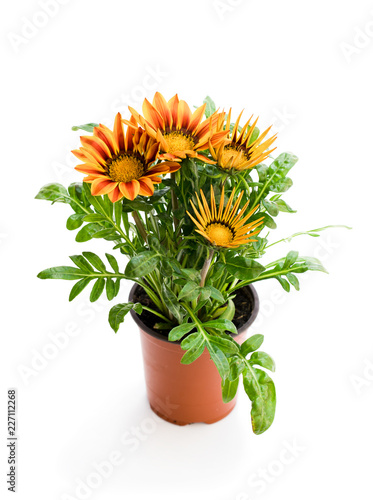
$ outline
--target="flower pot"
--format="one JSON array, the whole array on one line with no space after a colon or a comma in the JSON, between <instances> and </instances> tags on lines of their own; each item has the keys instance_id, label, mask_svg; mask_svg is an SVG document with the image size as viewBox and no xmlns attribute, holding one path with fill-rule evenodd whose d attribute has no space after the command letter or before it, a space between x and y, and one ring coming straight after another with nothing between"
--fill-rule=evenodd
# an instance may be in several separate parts
<instances>
[{"instance_id":1,"label":"flower pot","mask_svg":"<svg viewBox=\"0 0 373 500\"><path fill-rule=\"evenodd\" d=\"M139 327L142 347L146 385L148 398L151 408L158 416L167 421L179 425L201 422L211 424L222 419L232 411L236 403L236 397L228 403L222 402L221 378L207 350L195 361L189 365L182 365L180 361L185 351L181 349L180 342L171 342L164 336L148 327L135 312L131 310L131 315ZM238 335L232 335L237 342L241 343L245 340L248 328L253 322L258 314L259 300L255 290L250 284L244 291L252 303L252 312L246 321L238 330ZM137 284L130 290L129 301L134 302L135 291L138 286Z\"/></svg>"}]
</instances>

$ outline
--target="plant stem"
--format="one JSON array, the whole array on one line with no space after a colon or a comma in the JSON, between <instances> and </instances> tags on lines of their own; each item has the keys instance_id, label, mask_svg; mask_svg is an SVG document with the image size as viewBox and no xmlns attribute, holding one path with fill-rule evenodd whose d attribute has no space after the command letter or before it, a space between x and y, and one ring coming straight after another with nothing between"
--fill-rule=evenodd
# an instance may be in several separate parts
<instances>
[{"instance_id":1,"label":"plant stem","mask_svg":"<svg viewBox=\"0 0 373 500\"><path fill-rule=\"evenodd\" d=\"M201 271L201 278L200 287L204 287L206 278L210 267L214 252L214 251L215 250L211 249L209 250L209 254L207 258L204 263L203 267Z\"/></svg>"},{"instance_id":2,"label":"plant stem","mask_svg":"<svg viewBox=\"0 0 373 500\"><path fill-rule=\"evenodd\" d=\"M178 204L178 200L174 189L171 189L171 195L172 207L173 211L177 210L179 208ZM179 223L179 221L175 215L173 215L173 218L175 229L176 230ZM175 173L171 173L171 178L176 184L176 173L174 172Z\"/></svg>"},{"instance_id":3,"label":"plant stem","mask_svg":"<svg viewBox=\"0 0 373 500\"><path fill-rule=\"evenodd\" d=\"M141 219L137 212L138 211L133 211L132 214L138 230L145 243L147 243L148 239L147 238L147 234L145 228Z\"/></svg>"},{"instance_id":4,"label":"plant stem","mask_svg":"<svg viewBox=\"0 0 373 500\"><path fill-rule=\"evenodd\" d=\"M152 314L156 315L167 322L168 323L170 322L169 318L166 318L165 316L158 312L146 306L142 305L142 308L147 311L152 313Z\"/></svg>"}]
</instances>

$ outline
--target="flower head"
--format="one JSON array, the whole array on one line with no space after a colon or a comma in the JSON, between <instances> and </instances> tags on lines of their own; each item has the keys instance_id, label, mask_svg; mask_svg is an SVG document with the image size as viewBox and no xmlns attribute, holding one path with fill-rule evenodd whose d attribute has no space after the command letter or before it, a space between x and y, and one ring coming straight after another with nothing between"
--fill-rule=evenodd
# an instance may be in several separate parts
<instances>
[{"instance_id":1,"label":"flower head","mask_svg":"<svg viewBox=\"0 0 373 500\"><path fill-rule=\"evenodd\" d=\"M243 110L239 116L228 139L216 147L210 141L209 146L210 152L219 167L226 172L232 172L246 170L252 168L267 158L275 148L268 150L275 140L276 135L264 140L270 130L271 126L254 140L254 134L258 118L250 125L252 117L248 120L242 128L241 133L238 133L239 123ZM224 118L219 118L219 122L217 126L217 130L225 130L228 135L230 129L231 111L230 109L224 129Z\"/></svg>"},{"instance_id":2,"label":"flower head","mask_svg":"<svg viewBox=\"0 0 373 500\"><path fill-rule=\"evenodd\" d=\"M257 240L250 238L261 231L258 229L254 231L257 227L261 225L264 217L258 219L245 225L245 223L252 215L259 206L255 207L243 217L250 201L245 204L241 211L237 214L244 191L241 192L234 204L233 201L235 193L234 188L224 210L224 186L222 190L219 207L216 206L213 188L211 185L211 208L208 204L202 190L200 191L201 195L201 201L196 193L199 211L191 201L191 203L197 220L188 212L189 217L193 220L198 229L195 230L215 246L227 248L234 248Z\"/></svg>"},{"instance_id":3,"label":"flower head","mask_svg":"<svg viewBox=\"0 0 373 500\"><path fill-rule=\"evenodd\" d=\"M198 152L209 149L209 142L216 148L227 135L225 130L216 131L216 127L220 117L224 117L225 113L216 112L207 119L202 121L205 110L206 103L192 113L187 103L179 99L177 94L167 102L161 93L157 92L154 97L152 105L146 98L143 104L143 117L131 107L129 108L136 123L143 127L152 138L160 142L160 159L179 161L187 157L196 158L208 163L216 163ZM130 127L132 122L124 120Z\"/></svg>"},{"instance_id":4,"label":"flower head","mask_svg":"<svg viewBox=\"0 0 373 500\"><path fill-rule=\"evenodd\" d=\"M120 112L116 116L113 131L101 124L94 128L93 136L84 136L80 138L83 147L71 152L84 163L75 167L78 171L87 174L84 181L92 184L91 191L94 196L107 194L111 201L115 202L124 197L131 201L139 195L150 196L154 193L154 185L162 181L160 175L177 171L180 167L179 163L167 161L153 165L157 159L160 145L157 141L152 138L140 127L128 127L125 133Z\"/></svg>"}]
</instances>

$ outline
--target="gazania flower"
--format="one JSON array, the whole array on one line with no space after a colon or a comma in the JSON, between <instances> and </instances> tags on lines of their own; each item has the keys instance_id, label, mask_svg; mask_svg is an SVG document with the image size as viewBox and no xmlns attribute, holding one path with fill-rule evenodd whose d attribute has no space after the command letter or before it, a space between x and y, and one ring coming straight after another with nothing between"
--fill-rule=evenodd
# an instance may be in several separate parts
<instances>
[{"instance_id":1,"label":"gazania flower","mask_svg":"<svg viewBox=\"0 0 373 500\"><path fill-rule=\"evenodd\" d=\"M216 206L213 188L211 185L211 207L209 207L203 192L201 189L201 201L196 193L199 211L191 202L197 220L188 212L188 214L198 228L196 231L200 234L215 246L227 248L234 248L257 240L250 238L261 231L258 229L254 231L257 227L261 225L264 217L258 219L245 225L245 223L257 209L259 205L255 207L248 213L244 216L246 210L249 203L248 201L239 213L237 213L244 191L242 191L232 207L235 191L235 187L224 210L224 186L222 190L220 202L218 209Z\"/></svg>"},{"instance_id":2,"label":"gazania flower","mask_svg":"<svg viewBox=\"0 0 373 500\"><path fill-rule=\"evenodd\" d=\"M84 181L92 184L91 191L94 196L107 194L111 201L115 202L124 197L131 201L139 195L150 196L154 193L154 185L162 182L161 175L178 170L181 166L177 163L168 161L154 165L159 151L159 143L148 135L144 130L139 127L132 128L128 127L125 134L121 114L117 113L113 131L101 124L94 128L93 136L84 136L80 138L82 145L78 150L72 151L74 155L84 163L74 168L80 172L87 174Z\"/></svg>"},{"instance_id":3,"label":"gazania flower","mask_svg":"<svg viewBox=\"0 0 373 500\"><path fill-rule=\"evenodd\" d=\"M240 135L238 132L239 122L243 112L242 110L237 120L228 141L223 142L217 147L210 141L209 146L210 152L219 167L225 171L240 171L252 168L267 158L275 148L268 150L276 139L276 135L264 140L268 133L271 127L264 131L256 140L252 141L253 134L258 121L258 117L251 126L250 123L252 118L243 126ZM225 129L227 133L230 129L231 109L227 118ZM218 130L224 129L224 119L220 118L218 125Z\"/></svg>"},{"instance_id":4,"label":"gazania flower","mask_svg":"<svg viewBox=\"0 0 373 500\"><path fill-rule=\"evenodd\" d=\"M225 130L216 131L216 127L219 117L226 114L216 112L209 118L201 123L206 105L202 105L192 113L187 103L179 99L177 94L167 102L161 93L157 92L154 97L152 105L146 98L143 104L143 117L132 108L129 108L136 122L155 140L160 141L160 158L179 161L187 157L196 158L208 163L216 163L198 152L208 149L210 141L214 148L218 146L227 135ZM124 122L131 126L131 122Z\"/></svg>"}]
</instances>

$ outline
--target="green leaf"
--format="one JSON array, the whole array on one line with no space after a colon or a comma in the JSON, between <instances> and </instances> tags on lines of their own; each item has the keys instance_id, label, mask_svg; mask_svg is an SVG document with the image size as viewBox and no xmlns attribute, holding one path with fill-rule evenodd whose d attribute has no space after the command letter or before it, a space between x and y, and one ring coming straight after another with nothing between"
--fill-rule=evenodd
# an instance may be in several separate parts
<instances>
[{"instance_id":1,"label":"green leaf","mask_svg":"<svg viewBox=\"0 0 373 500\"><path fill-rule=\"evenodd\" d=\"M244 388L252 403L251 417L252 423L252 427L255 434L259 435L266 431L271 425L274 419L276 406L276 393L274 384L272 380L266 372L255 368L244 370L243 377Z\"/></svg>"},{"instance_id":2,"label":"green leaf","mask_svg":"<svg viewBox=\"0 0 373 500\"><path fill-rule=\"evenodd\" d=\"M79 255L74 255L69 257L75 265L84 271L88 272L89 273L93 273L95 272L93 268L91 267L89 263L83 256Z\"/></svg>"},{"instance_id":3,"label":"green leaf","mask_svg":"<svg viewBox=\"0 0 373 500\"><path fill-rule=\"evenodd\" d=\"M207 95L203 101L203 103L205 103L206 104L205 113L206 118L209 118L216 110L216 106L213 100L208 96Z\"/></svg>"},{"instance_id":4,"label":"green leaf","mask_svg":"<svg viewBox=\"0 0 373 500\"><path fill-rule=\"evenodd\" d=\"M210 295L212 298L220 303L224 303L225 301L224 297L220 291L214 287L210 285L207 285L205 288L210 291Z\"/></svg>"},{"instance_id":5,"label":"green leaf","mask_svg":"<svg viewBox=\"0 0 373 500\"><path fill-rule=\"evenodd\" d=\"M190 332L195 327L194 323L187 323L183 324L173 328L169 333L168 338L169 341L176 341L180 340L183 336Z\"/></svg>"},{"instance_id":6,"label":"green leaf","mask_svg":"<svg viewBox=\"0 0 373 500\"><path fill-rule=\"evenodd\" d=\"M139 316L142 312L142 305L139 303L133 303L129 302L131 303L126 303L118 304L111 308L109 315L109 323L112 328L116 333L118 331L120 324L124 321L124 317L128 314L129 311L133 309Z\"/></svg>"},{"instance_id":7,"label":"green leaf","mask_svg":"<svg viewBox=\"0 0 373 500\"><path fill-rule=\"evenodd\" d=\"M101 295L104 289L105 285L105 279L103 278L98 278L92 289L90 296L90 301L93 302L97 301Z\"/></svg>"},{"instance_id":8,"label":"green leaf","mask_svg":"<svg viewBox=\"0 0 373 500\"><path fill-rule=\"evenodd\" d=\"M119 278L118 277L115 281L115 298L118 295L120 288L121 279ZM141 314L140 312L139 314Z\"/></svg>"},{"instance_id":9,"label":"green leaf","mask_svg":"<svg viewBox=\"0 0 373 500\"><path fill-rule=\"evenodd\" d=\"M296 213L297 211L292 209L284 200L280 199L275 202L275 203L277 206L279 211L283 212L292 213Z\"/></svg>"},{"instance_id":10,"label":"green leaf","mask_svg":"<svg viewBox=\"0 0 373 500\"><path fill-rule=\"evenodd\" d=\"M285 269L289 268L297 261L299 253L296 251L291 251L287 254L283 267Z\"/></svg>"},{"instance_id":11,"label":"green leaf","mask_svg":"<svg viewBox=\"0 0 373 500\"><path fill-rule=\"evenodd\" d=\"M114 211L115 221L117 225L117 226L121 227L122 221L123 206L122 201L119 201L114 204Z\"/></svg>"},{"instance_id":12,"label":"green leaf","mask_svg":"<svg viewBox=\"0 0 373 500\"><path fill-rule=\"evenodd\" d=\"M68 193L65 187L60 184L56 183L51 183L42 187L39 192L35 197L37 199L41 199L50 201L54 202L58 201L59 202L68 203L70 202L68 198Z\"/></svg>"},{"instance_id":13,"label":"green leaf","mask_svg":"<svg viewBox=\"0 0 373 500\"><path fill-rule=\"evenodd\" d=\"M264 336L260 334L257 334L252 336L244 342L241 346L241 353L243 357L246 357L249 353L257 350L262 344L264 340Z\"/></svg>"},{"instance_id":14,"label":"green leaf","mask_svg":"<svg viewBox=\"0 0 373 500\"><path fill-rule=\"evenodd\" d=\"M219 348L216 344L207 342L207 347L213 361L217 368L222 380L224 380L228 377L229 373L229 364L227 359L223 352Z\"/></svg>"},{"instance_id":15,"label":"green leaf","mask_svg":"<svg viewBox=\"0 0 373 500\"><path fill-rule=\"evenodd\" d=\"M189 364L193 362L201 356L204 350L205 345L205 341L204 336L200 333L196 333L188 336L181 344L181 348L188 349L182 358L181 361L182 364Z\"/></svg>"},{"instance_id":16,"label":"green leaf","mask_svg":"<svg viewBox=\"0 0 373 500\"><path fill-rule=\"evenodd\" d=\"M194 282L188 282L182 289L179 294L178 299L187 302L194 300L199 296L201 292L201 288Z\"/></svg>"},{"instance_id":17,"label":"green leaf","mask_svg":"<svg viewBox=\"0 0 373 500\"><path fill-rule=\"evenodd\" d=\"M88 284L91 280L91 278L83 278L83 279L77 282L72 288L69 296L69 300L70 302L76 298L84 289Z\"/></svg>"},{"instance_id":18,"label":"green leaf","mask_svg":"<svg viewBox=\"0 0 373 500\"><path fill-rule=\"evenodd\" d=\"M87 222L105 222L107 221L107 217L103 215L99 214L85 214L84 217L84 221Z\"/></svg>"},{"instance_id":19,"label":"green leaf","mask_svg":"<svg viewBox=\"0 0 373 500\"><path fill-rule=\"evenodd\" d=\"M159 261L160 257L158 253L154 251L144 251L133 257L128 263L125 270L126 275L131 278L141 278L149 274L156 268Z\"/></svg>"},{"instance_id":20,"label":"green leaf","mask_svg":"<svg viewBox=\"0 0 373 500\"><path fill-rule=\"evenodd\" d=\"M213 320L203 323L203 327L206 328L211 328L226 331L233 332L231 333L237 334L237 329L233 323L229 320L220 318L220 319Z\"/></svg>"},{"instance_id":21,"label":"green leaf","mask_svg":"<svg viewBox=\"0 0 373 500\"><path fill-rule=\"evenodd\" d=\"M271 229L276 229L277 227L277 225L275 221L266 213L264 213L262 212L261 214L264 218L262 222L262 224L263 224Z\"/></svg>"},{"instance_id":22,"label":"green leaf","mask_svg":"<svg viewBox=\"0 0 373 500\"><path fill-rule=\"evenodd\" d=\"M218 336L210 336L208 341L212 343L216 346L223 352L228 355L230 355L238 353L240 349L236 342L233 341L233 339L229 340L226 338L222 338Z\"/></svg>"},{"instance_id":23,"label":"green leaf","mask_svg":"<svg viewBox=\"0 0 373 500\"><path fill-rule=\"evenodd\" d=\"M299 259L300 261L304 261L305 265L307 265L308 270L319 271L326 273L328 273L328 272L317 258L311 257L300 257Z\"/></svg>"},{"instance_id":24,"label":"green leaf","mask_svg":"<svg viewBox=\"0 0 373 500\"><path fill-rule=\"evenodd\" d=\"M273 163L269 166L268 173L271 177L275 173L275 179L274 177L275 182L281 178L285 178L287 174L293 166L297 163L298 159L294 154L285 152L279 155Z\"/></svg>"},{"instance_id":25,"label":"green leaf","mask_svg":"<svg viewBox=\"0 0 373 500\"><path fill-rule=\"evenodd\" d=\"M69 297L69 301L71 301L82 292L91 280L92 279L87 277L79 281L75 284L71 290Z\"/></svg>"},{"instance_id":26,"label":"green leaf","mask_svg":"<svg viewBox=\"0 0 373 500\"><path fill-rule=\"evenodd\" d=\"M237 278L241 280L251 280L259 276L266 269L262 265L255 261L241 256L237 257L236 256L228 255L226 261L226 268L230 274Z\"/></svg>"},{"instance_id":27,"label":"green leaf","mask_svg":"<svg viewBox=\"0 0 373 500\"><path fill-rule=\"evenodd\" d=\"M140 211L149 212L154 208L152 203L149 203L140 199L138 196L136 199L132 201L127 199L123 199L123 210L126 212L131 212L136 210Z\"/></svg>"},{"instance_id":28,"label":"green leaf","mask_svg":"<svg viewBox=\"0 0 373 500\"><path fill-rule=\"evenodd\" d=\"M236 378L236 379L232 381L227 378L225 380L222 380L222 395L223 401L224 403L228 403L233 400L237 392L239 381L239 377Z\"/></svg>"},{"instance_id":29,"label":"green leaf","mask_svg":"<svg viewBox=\"0 0 373 500\"><path fill-rule=\"evenodd\" d=\"M112 254L105 253L105 255L110 265L114 271L115 273L119 273L119 266L117 261L114 256L110 255Z\"/></svg>"},{"instance_id":30,"label":"green leaf","mask_svg":"<svg viewBox=\"0 0 373 500\"><path fill-rule=\"evenodd\" d=\"M55 279L74 280L78 280L84 277L86 273L80 269L68 266L61 266L49 268L39 273L37 277L41 279Z\"/></svg>"},{"instance_id":31,"label":"green leaf","mask_svg":"<svg viewBox=\"0 0 373 500\"><path fill-rule=\"evenodd\" d=\"M300 290L300 286L298 278L293 274L292 273L288 273L287 276L287 278L291 285L293 285L296 290L298 291Z\"/></svg>"},{"instance_id":32,"label":"green leaf","mask_svg":"<svg viewBox=\"0 0 373 500\"><path fill-rule=\"evenodd\" d=\"M235 315L235 305L232 299L228 299L228 304L224 312L221 314L219 319L226 319L232 321Z\"/></svg>"},{"instance_id":33,"label":"green leaf","mask_svg":"<svg viewBox=\"0 0 373 500\"><path fill-rule=\"evenodd\" d=\"M287 177L283 179L270 185L270 189L272 192L281 193L285 192L293 185L293 181L288 177Z\"/></svg>"},{"instance_id":34,"label":"green leaf","mask_svg":"<svg viewBox=\"0 0 373 500\"><path fill-rule=\"evenodd\" d=\"M279 213L279 209L276 203L272 202L268 200L264 199L265 200L262 200L263 205L266 209L270 215L276 217Z\"/></svg>"},{"instance_id":35,"label":"green leaf","mask_svg":"<svg viewBox=\"0 0 373 500\"><path fill-rule=\"evenodd\" d=\"M77 234L75 240L78 242L84 242L88 241L92 239L94 234L102 229L102 226L99 225L95 223L87 223Z\"/></svg>"},{"instance_id":36,"label":"green leaf","mask_svg":"<svg viewBox=\"0 0 373 500\"><path fill-rule=\"evenodd\" d=\"M82 183L80 182L74 182L68 186L68 192L72 199L77 202L77 203L83 207L87 208L89 205L89 203L83 191ZM76 204L73 204L73 205L74 210L78 209L77 208ZM86 213L84 210L82 213Z\"/></svg>"},{"instance_id":37,"label":"green leaf","mask_svg":"<svg viewBox=\"0 0 373 500\"><path fill-rule=\"evenodd\" d=\"M115 285L114 281L110 278L107 278L106 281L106 294L109 301L111 301L115 296Z\"/></svg>"},{"instance_id":38,"label":"green leaf","mask_svg":"<svg viewBox=\"0 0 373 500\"><path fill-rule=\"evenodd\" d=\"M267 353L260 351L255 351L251 356L248 362L252 365L258 365L269 370L273 372L275 371L275 363L273 359Z\"/></svg>"},{"instance_id":39,"label":"green leaf","mask_svg":"<svg viewBox=\"0 0 373 500\"><path fill-rule=\"evenodd\" d=\"M74 214L73 214L67 219L66 226L68 230L74 230L80 227L83 223L84 214L78 213Z\"/></svg>"},{"instance_id":40,"label":"green leaf","mask_svg":"<svg viewBox=\"0 0 373 500\"><path fill-rule=\"evenodd\" d=\"M195 345L199 343L199 340L204 339L202 334L198 331L191 334L186 337L181 343L181 347L183 350L187 350L194 347Z\"/></svg>"},{"instance_id":41,"label":"green leaf","mask_svg":"<svg viewBox=\"0 0 373 500\"><path fill-rule=\"evenodd\" d=\"M286 292L290 292L290 285L286 279L279 276L275 276L275 279L280 283L282 287Z\"/></svg>"},{"instance_id":42,"label":"green leaf","mask_svg":"<svg viewBox=\"0 0 373 500\"><path fill-rule=\"evenodd\" d=\"M104 264L100 258L95 254L92 252L83 252L83 256L98 270L103 273L107 272Z\"/></svg>"},{"instance_id":43,"label":"green leaf","mask_svg":"<svg viewBox=\"0 0 373 500\"><path fill-rule=\"evenodd\" d=\"M162 289L163 300L166 306L173 315L177 320L180 323L182 323L183 317L181 310L180 305L176 296L172 290L163 282L162 285L161 289Z\"/></svg>"},{"instance_id":44,"label":"green leaf","mask_svg":"<svg viewBox=\"0 0 373 500\"><path fill-rule=\"evenodd\" d=\"M116 231L113 229L102 229L99 231L95 232L92 236L92 237L97 239L100 238L107 238L112 237L115 235L117 235ZM114 238L112 239L116 239L118 238Z\"/></svg>"},{"instance_id":45,"label":"green leaf","mask_svg":"<svg viewBox=\"0 0 373 500\"><path fill-rule=\"evenodd\" d=\"M94 128L99 126L99 124L95 123L87 123L89 124L85 124L76 126L72 126L72 130L75 131L81 130L85 131L89 133L93 133Z\"/></svg>"},{"instance_id":46,"label":"green leaf","mask_svg":"<svg viewBox=\"0 0 373 500\"><path fill-rule=\"evenodd\" d=\"M153 195L151 197L151 202L153 203L157 202L170 191L170 188L168 187L164 188L155 190Z\"/></svg>"},{"instance_id":47,"label":"green leaf","mask_svg":"<svg viewBox=\"0 0 373 500\"><path fill-rule=\"evenodd\" d=\"M198 284L200 283L201 279L200 271L197 270L192 268L191 269L187 268L183 269L181 269L181 272L184 276L192 281L194 281Z\"/></svg>"},{"instance_id":48,"label":"green leaf","mask_svg":"<svg viewBox=\"0 0 373 500\"><path fill-rule=\"evenodd\" d=\"M100 196L93 196L91 193L91 185L88 183L83 182L83 187L85 195L90 203L95 209L99 214L106 215L108 218L111 214L107 212L105 203L102 197Z\"/></svg>"}]
</instances>

